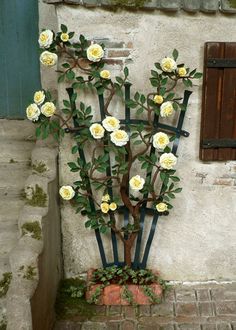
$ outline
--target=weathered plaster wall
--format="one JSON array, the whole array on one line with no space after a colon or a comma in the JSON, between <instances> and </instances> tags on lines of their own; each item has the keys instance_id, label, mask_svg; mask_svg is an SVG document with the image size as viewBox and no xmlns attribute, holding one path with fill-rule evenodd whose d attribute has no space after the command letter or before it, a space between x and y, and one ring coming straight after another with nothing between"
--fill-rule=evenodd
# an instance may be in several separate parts
<instances>
[{"instance_id":1,"label":"weathered plaster wall","mask_svg":"<svg viewBox=\"0 0 236 330\"><path fill-rule=\"evenodd\" d=\"M236 162L219 162L203 163L198 159L201 101L201 83L195 83L184 125L184 128L192 133L188 139L182 138L179 150L178 172L181 178L184 189L175 201L175 207L170 216L160 219L151 251L148 266L159 269L165 279L176 280L236 279L236 226L235 217L236 211L235 196ZM58 27L62 23L68 25L70 31L84 34L89 38L101 39L108 38L113 42L124 42L126 46L130 48L130 55L123 53L116 59L126 61L130 71L130 77L135 89L147 91L149 87L149 72L154 62L170 54L174 47L179 50L181 60L191 67L196 67L202 70L204 41L233 41L236 31L235 16L229 16L219 13L208 15L202 13L190 14L181 11L174 13L161 12L157 11L149 12L142 11L136 12L119 11L113 12L97 8L89 9L77 6L56 5L58 21ZM67 277L85 271L90 267L101 266L94 233L84 228L84 221L79 215L75 215L73 209L65 203L62 210L62 222L65 272ZM71 141L68 136L61 147L60 161L61 184L71 184L73 180L67 167L66 163L72 159L70 152ZM119 60L117 65L108 67L112 72L120 71ZM59 96L62 100L63 94L61 85ZM104 244L109 247L109 240Z\"/></svg>"}]
</instances>

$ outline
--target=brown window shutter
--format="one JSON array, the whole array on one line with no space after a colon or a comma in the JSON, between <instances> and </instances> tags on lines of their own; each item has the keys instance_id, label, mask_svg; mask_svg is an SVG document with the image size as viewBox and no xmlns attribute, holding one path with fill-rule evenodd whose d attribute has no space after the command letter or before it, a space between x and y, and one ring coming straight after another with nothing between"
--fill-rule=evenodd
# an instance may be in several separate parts
<instances>
[{"instance_id":1,"label":"brown window shutter","mask_svg":"<svg viewBox=\"0 0 236 330\"><path fill-rule=\"evenodd\" d=\"M201 133L200 142L200 159L205 161L220 160L236 160L236 43L232 42L206 42L205 47L204 72L202 108Z\"/></svg>"}]
</instances>

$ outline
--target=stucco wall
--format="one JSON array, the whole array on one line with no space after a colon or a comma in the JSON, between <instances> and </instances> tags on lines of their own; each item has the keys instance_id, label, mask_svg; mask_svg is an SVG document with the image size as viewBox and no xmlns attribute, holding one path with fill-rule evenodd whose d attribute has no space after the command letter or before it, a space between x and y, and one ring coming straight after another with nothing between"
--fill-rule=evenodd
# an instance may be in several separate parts
<instances>
[{"instance_id":1,"label":"stucco wall","mask_svg":"<svg viewBox=\"0 0 236 330\"><path fill-rule=\"evenodd\" d=\"M236 211L235 196L236 162L215 162L203 163L198 159L201 103L201 83L195 83L184 125L184 129L192 133L188 139L182 138L178 153L179 157L177 169L182 181L183 191L174 202L175 207L169 216L160 219L149 258L148 266L159 270L164 278L170 280L181 280L236 279L236 242L235 238L236 228L235 215ZM68 26L70 31L84 34L91 39L101 39L108 38L113 42L122 42L131 49L128 61L123 54L130 71L130 78L134 85L135 90L148 91L149 85L148 78L154 62L171 53L174 47L179 50L181 60L191 67L196 67L202 70L204 41L233 41L236 33L235 16L229 16L219 13L208 15L201 13L191 14L181 11L174 13L168 13L156 11L150 12L141 11L137 12L128 12L123 10L113 12L97 8L91 9L76 6L56 5L58 27L62 22ZM64 263L66 276L72 276L85 271L90 267L101 266L97 245L93 232L84 228L84 221L79 215L75 215L74 210L65 203L62 208L62 220ZM72 159L70 152L71 141L68 135L61 147L60 162L61 184L70 184L74 181L67 167L66 163ZM121 67L119 64L108 67L112 72L119 71ZM59 99L63 97L63 86L60 86ZM105 245L109 248L109 240L105 241Z\"/></svg>"}]
</instances>

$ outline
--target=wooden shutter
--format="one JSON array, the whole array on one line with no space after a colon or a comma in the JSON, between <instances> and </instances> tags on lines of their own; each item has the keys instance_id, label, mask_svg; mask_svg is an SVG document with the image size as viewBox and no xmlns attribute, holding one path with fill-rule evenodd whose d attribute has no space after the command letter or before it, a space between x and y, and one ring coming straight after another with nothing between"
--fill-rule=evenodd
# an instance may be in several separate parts
<instances>
[{"instance_id":1,"label":"wooden shutter","mask_svg":"<svg viewBox=\"0 0 236 330\"><path fill-rule=\"evenodd\" d=\"M220 160L236 160L236 42L207 42L205 45L204 72L201 127L200 148L200 159L205 161Z\"/></svg>"},{"instance_id":2,"label":"wooden shutter","mask_svg":"<svg viewBox=\"0 0 236 330\"><path fill-rule=\"evenodd\" d=\"M0 0L0 49L1 47L0 56L0 118L4 117L11 118L25 118L25 107L32 101L33 93L40 88L39 52L38 51L38 1L34 0Z\"/></svg>"}]
</instances>

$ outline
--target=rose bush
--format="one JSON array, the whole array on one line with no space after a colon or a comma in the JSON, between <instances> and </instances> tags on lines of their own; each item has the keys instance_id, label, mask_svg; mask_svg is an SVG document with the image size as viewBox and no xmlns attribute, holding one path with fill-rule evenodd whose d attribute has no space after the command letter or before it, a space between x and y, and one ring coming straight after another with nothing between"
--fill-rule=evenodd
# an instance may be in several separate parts
<instances>
[{"instance_id":1,"label":"rose bush","mask_svg":"<svg viewBox=\"0 0 236 330\"><path fill-rule=\"evenodd\" d=\"M178 83L182 83L187 87L192 87L192 79L197 79L201 77L200 73L185 67L183 63L177 64L178 52L174 50L171 57L166 57L159 62L155 63L155 69L151 70L151 89L147 95L136 91L130 99L125 100L126 106L132 113L132 117L137 118L141 115L146 119L125 123L112 115L111 101L116 94L123 99L123 88L127 82L129 75L129 68L124 68L122 76L111 78L110 70L104 69L105 62L103 58L105 55L104 46L87 40L82 34L77 41L71 42L75 32L69 32L66 26L62 24L61 29L57 34L47 29L40 34L39 43L41 50L40 61L44 66L51 67L57 64L59 54L63 60L59 70L59 82L66 81L71 87L70 99L63 99L63 108L59 110L49 91L37 91L34 95L34 102L27 107L26 112L28 119L37 123L36 133L37 137L46 138L50 133L59 141L69 131L76 142L71 149L72 154L80 153L76 161L72 159L67 163L72 172L78 172L78 180L72 184L61 187L59 193L62 198L71 202L76 208L76 212L88 218L84 225L93 229L98 229L104 234L109 228L120 238L124 245L125 255L125 263L131 266L131 250L140 229L140 209L147 206L160 215L167 215L173 206L172 201L181 190L177 185L180 180L174 168L177 163L177 157L171 152L172 144L176 137L174 131L160 130L156 124L159 116L168 121L169 117L173 116L186 109L181 97L176 95L175 88ZM105 116L100 121L93 122L93 112L91 107L84 104L77 91L86 87L100 95L106 95L103 109ZM125 225L120 224L115 215L126 207L133 219ZM90 158L86 162L82 154L82 150L89 150ZM72 121L76 122L76 127L72 126ZM96 192L101 191L102 197Z\"/></svg>"}]
</instances>

